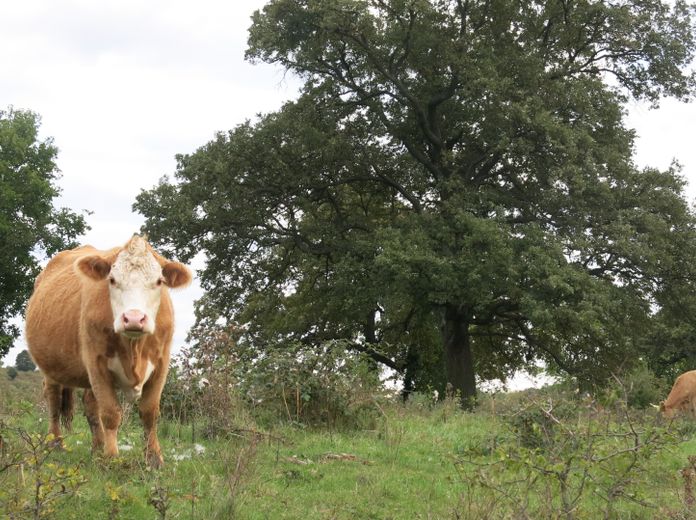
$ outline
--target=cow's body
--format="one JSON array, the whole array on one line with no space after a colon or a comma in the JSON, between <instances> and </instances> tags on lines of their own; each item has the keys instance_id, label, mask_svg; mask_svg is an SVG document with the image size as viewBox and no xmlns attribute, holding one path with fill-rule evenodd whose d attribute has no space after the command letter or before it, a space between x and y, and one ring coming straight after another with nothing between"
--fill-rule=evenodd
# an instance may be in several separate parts
<instances>
[{"instance_id":1,"label":"cow's body","mask_svg":"<svg viewBox=\"0 0 696 520\"><path fill-rule=\"evenodd\" d=\"M678 376L666 400L661 403L659 408L665 418L670 418L680 412L685 412L696 416L696 370L692 370L684 373Z\"/></svg>"},{"instance_id":2,"label":"cow's body","mask_svg":"<svg viewBox=\"0 0 696 520\"><path fill-rule=\"evenodd\" d=\"M168 370L173 329L173 309L167 287L177 287L190 282L190 274L185 266L165 259L153 251L143 238L135 236L122 248L100 251L88 246L61 252L54 257L38 277L26 312L26 335L29 351L44 375L44 390L50 412L50 432L60 439L59 416L71 416L72 388L84 388L85 413L92 431L94 449L102 447L107 456L117 455L118 451L116 436L121 417L121 408L115 391L119 388L130 401L140 397L139 410L145 431L147 462L156 467L161 466L162 460L156 429L160 398Z\"/></svg>"}]
</instances>

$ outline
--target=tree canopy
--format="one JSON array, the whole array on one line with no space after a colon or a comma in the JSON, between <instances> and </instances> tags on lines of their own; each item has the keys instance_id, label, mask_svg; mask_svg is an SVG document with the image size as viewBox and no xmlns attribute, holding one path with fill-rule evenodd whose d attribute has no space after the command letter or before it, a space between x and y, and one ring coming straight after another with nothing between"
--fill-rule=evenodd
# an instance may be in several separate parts
<instances>
[{"instance_id":1,"label":"tree canopy","mask_svg":"<svg viewBox=\"0 0 696 520\"><path fill-rule=\"evenodd\" d=\"M659 312L673 317L666 302L694 287L694 218L685 200L678 165L664 171L637 168L632 160L634 133L625 126L623 104L629 97L657 104L663 95L688 100L694 92L694 75L684 72L694 53L692 9L685 4L643 0L613 2L550 0L533 2L440 0L273 0L253 17L247 57L280 64L305 80L301 96L278 111L219 135L193 154L179 156L174 182L167 179L139 196L134 207L145 215L150 237L188 260L202 250L209 260L200 277L208 293L201 303L205 316L226 317L248 325L248 339L262 349L291 340L312 344L339 340L404 374L406 389L451 386L466 399L476 394L476 380L503 376L539 361L586 379L599 379L649 346Z\"/></svg>"},{"instance_id":2,"label":"tree canopy","mask_svg":"<svg viewBox=\"0 0 696 520\"><path fill-rule=\"evenodd\" d=\"M55 162L57 150L51 139L39 140L38 133L40 118L33 112L10 109L4 111L0 110L0 245L0 339L0 357L6 354L20 331L9 321L20 313L31 292L34 279L39 271L38 259L41 255L52 254L64 248L74 246L74 239L85 231L87 227L83 217L67 209L54 207L54 200L60 192L58 187L59 171Z\"/></svg>"},{"instance_id":3,"label":"tree canopy","mask_svg":"<svg viewBox=\"0 0 696 520\"><path fill-rule=\"evenodd\" d=\"M36 366L27 350L23 350L18 354L16 358L15 365L16 370L21 371L30 372L35 370Z\"/></svg>"}]
</instances>

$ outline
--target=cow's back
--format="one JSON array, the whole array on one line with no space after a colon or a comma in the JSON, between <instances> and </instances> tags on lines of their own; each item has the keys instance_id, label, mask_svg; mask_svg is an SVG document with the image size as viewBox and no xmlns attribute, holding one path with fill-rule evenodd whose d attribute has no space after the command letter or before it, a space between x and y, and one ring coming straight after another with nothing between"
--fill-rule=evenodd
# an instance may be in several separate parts
<instances>
[{"instance_id":1,"label":"cow's back","mask_svg":"<svg viewBox=\"0 0 696 520\"><path fill-rule=\"evenodd\" d=\"M84 279L76 273L73 265L78 258L100 252L90 246L85 246L79 248L59 253L52 258L36 280L34 290L27 307L26 316L26 337L29 350L36 363L45 375L56 382L70 386L89 387L89 380L81 359L79 341L79 331L81 320Z\"/></svg>"}]
</instances>

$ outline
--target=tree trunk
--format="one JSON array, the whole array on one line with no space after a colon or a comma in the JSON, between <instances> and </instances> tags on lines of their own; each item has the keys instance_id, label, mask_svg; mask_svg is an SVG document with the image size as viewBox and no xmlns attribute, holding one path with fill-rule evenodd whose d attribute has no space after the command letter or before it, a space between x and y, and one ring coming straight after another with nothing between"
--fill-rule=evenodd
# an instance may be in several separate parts
<instances>
[{"instance_id":1,"label":"tree trunk","mask_svg":"<svg viewBox=\"0 0 696 520\"><path fill-rule=\"evenodd\" d=\"M442 331L443 337L447 382L448 388L457 393L461 401L461 406L466 409L472 409L476 395L476 386L472 352L470 344L469 325L466 315L455 306L448 305L445 309Z\"/></svg>"},{"instance_id":2,"label":"tree trunk","mask_svg":"<svg viewBox=\"0 0 696 520\"><path fill-rule=\"evenodd\" d=\"M401 395L404 402L407 401L413 391L415 386L414 382L415 376L415 372L418 366L418 357L417 350L411 344L407 348L406 360L404 370L404 381Z\"/></svg>"}]
</instances>

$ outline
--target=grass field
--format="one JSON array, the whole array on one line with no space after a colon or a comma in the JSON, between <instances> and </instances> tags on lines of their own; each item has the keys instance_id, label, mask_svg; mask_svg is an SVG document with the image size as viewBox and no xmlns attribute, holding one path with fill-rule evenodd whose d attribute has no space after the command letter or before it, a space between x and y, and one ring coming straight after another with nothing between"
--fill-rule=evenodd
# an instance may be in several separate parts
<instances>
[{"instance_id":1,"label":"grass field","mask_svg":"<svg viewBox=\"0 0 696 520\"><path fill-rule=\"evenodd\" d=\"M527 416L514 413L524 407L521 396L500 397L494 414L489 400L474 413L458 412L452 402L433 404L424 400L406 405L395 402L377 409L373 429L334 431L280 423L272 427L241 428L222 437L202 438L199 427L163 420L160 430L166 465L162 471L152 471L143 465L141 430L132 412L120 432L121 457L110 461L91 454L87 422L78 415L72 433L66 436L66 451L53 451L39 434L46 430L45 412L39 399L40 375L23 373L10 383L0 374L2 434L5 440L0 467L0 516L11 518L106 519L197 518L289 519L536 518L693 518L688 455L696 452L689 421L662 424L651 411L631 411L630 424L620 424L600 411L555 425L552 442L543 430L551 424L540 420L526 429ZM575 504L563 504L562 494L579 498Z\"/></svg>"}]
</instances>

